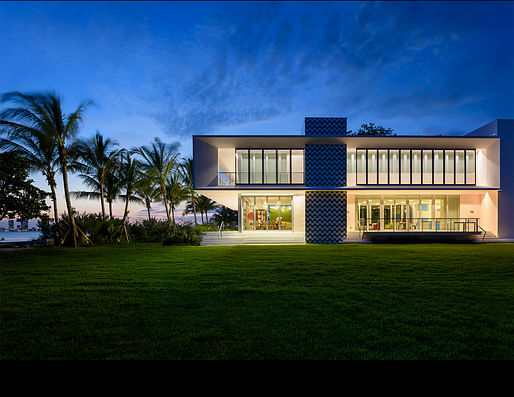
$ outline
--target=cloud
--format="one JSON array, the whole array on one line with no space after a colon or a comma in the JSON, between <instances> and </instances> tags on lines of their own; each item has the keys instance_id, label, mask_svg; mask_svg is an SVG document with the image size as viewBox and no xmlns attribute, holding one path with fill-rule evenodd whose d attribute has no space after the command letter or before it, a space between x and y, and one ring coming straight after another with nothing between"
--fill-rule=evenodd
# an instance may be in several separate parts
<instances>
[{"instance_id":1,"label":"cloud","mask_svg":"<svg viewBox=\"0 0 514 397\"><path fill-rule=\"evenodd\" d=\"M496 15L513 8L495 4L489 7L451 4L420 3L406 4L367 2L358 5L351 4L326 6L266 4L258 7L229 7L197 26L192 44L207 54L203 63L191 65L192 74L183 81L162 81L161 90L165 107L155 117L170 134L186 135L216 132L230 126L275 119L292 113L346 115L367 115L392 120L403 113L407 119L423 113L437 114L449 109L457 110L481 105L484 112L494 113L496 107L514 103L513 96L503 92L498 99L498 83L491 84L491 73L502 78L504 84L513 88L514 80L509 68L514 66L514 55L500 50L508 48L502 35L513 32L511 27L496 28L483 14Z\"/></svg>"}]
</instances>

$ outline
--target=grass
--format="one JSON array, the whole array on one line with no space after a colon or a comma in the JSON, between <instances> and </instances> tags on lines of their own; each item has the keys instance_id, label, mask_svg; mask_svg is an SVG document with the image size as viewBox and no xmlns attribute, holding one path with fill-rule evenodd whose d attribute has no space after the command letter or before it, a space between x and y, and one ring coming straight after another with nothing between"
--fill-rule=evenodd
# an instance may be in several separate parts
<instances>
[{"instance_id":1,"label":"grass","mask_svg":"<svg viewBox=\"0 0 514 397\"><path fill-rule=\"evenodd\" d=\"M0 285L1 359L507 359L514 360L514 244L336 245L197 247L163 247L157 243L75 249L53 248L0 252Z\"/></svg>"}]
</instances>

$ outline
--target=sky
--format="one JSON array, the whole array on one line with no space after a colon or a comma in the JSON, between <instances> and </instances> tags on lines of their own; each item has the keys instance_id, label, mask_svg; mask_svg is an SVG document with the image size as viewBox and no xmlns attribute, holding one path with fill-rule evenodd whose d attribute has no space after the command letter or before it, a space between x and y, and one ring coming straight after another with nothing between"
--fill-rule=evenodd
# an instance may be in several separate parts
<instances>
[{"instance_id":1,"label":"sky","mask_svg":"<svg viewBox=\"0 0 514 397\"><path fill-rule=\"evenodd\" d=\"M84 100L91 99L96 103L88 109L79 137L90 137L98 131L127 148L149 144L155 136L168 143L179 142L181 156L191 156L193 134L303 134L304 116L347 116L349 129L357 130L361 124L371 122L392 129L398 134L464 134L497 118L514 118L514 2L174 2L4 2L0 4L0 93L12 91L56 91L61 97L65 111L71 112ZM78 211L99 212L99 203L75 199L74 204ZM130 215L132 220L145 216L145 208L133 206ZM70 176L71 191L84 189L78 176ZM36 186L49 190L41 175L33 175ZM60 214L65 210L61 183L59 189ZM123 203L114 205L115 215L123 215ZM155 216L163 216L163 208L156 204Z\"/></svg>"}]
</instances>

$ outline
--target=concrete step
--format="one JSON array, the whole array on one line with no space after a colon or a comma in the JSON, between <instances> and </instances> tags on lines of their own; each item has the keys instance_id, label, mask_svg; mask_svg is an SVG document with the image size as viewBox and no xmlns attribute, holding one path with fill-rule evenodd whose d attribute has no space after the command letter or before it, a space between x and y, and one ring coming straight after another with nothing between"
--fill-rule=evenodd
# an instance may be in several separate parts
<instances>
[{"instance_id":1,"label":"concrete step","mask_svg":"<svg viewBox=\"0 0 514 397\"><path fill-rule=\"evenodd\" d=\"M202 233L202 241L200 245L204 246L213 245L229 245L252 244L280 245L291 244L304 244L305 242L303 233L284 232L261 232L257 231L255 232L242 233L236 232L223 232L221 236L216 232L210 232Z\"/></svg>"}]
</instances>

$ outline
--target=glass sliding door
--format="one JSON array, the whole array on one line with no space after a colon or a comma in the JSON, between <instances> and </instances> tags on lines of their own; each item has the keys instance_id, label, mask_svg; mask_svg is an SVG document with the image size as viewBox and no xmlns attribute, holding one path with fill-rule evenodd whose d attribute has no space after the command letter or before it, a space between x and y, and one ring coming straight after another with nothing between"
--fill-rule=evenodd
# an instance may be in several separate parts
<instances>
[{"instance_id":1,"label":"glass sliding door","mask_svg":"<svg viewBox=\"0 0 514 397\"><path fill-rule=\"evenodd\" d=\"M444 150L444 157L445 177L444 184L455 184L455 163L454 150Z\"/></svg>"},{"instance_id":2,"label":"glass sliding door","mask_svg":"<svg viewBox=\"0 0 514 397\"><path fill-rule=\"evenodd\" d=\"M456 150L455 153L455 184L465 184L465 161L464 150Z\"/></svg>"},{"instance_id":3,"label":"glass sliding door","mask_svg":"<svg viewBox=\"0 0 514 397\"><path fill-rule=\"evenodd\" d=\"M293 231L293 225L292 196L241 196L242 221L241 230L244 231Z\"/></svg>"},{"instance_id":4,"label":"glass sliding door","mask_svg":"<svg viewBox=\"0 0 514 397\"><path fill-rule=\"evenodd\" d=\"M242 199L242 229L245 231L251 230L255 230L255 197L251 196L252 197L243 196Z\"/></svg>"},{"instance_id":5,"label":"glass sliding door","mask_svg":"<svg viewBox=\"0 0 514 397\"><path fill-rule=\"evenodd\" d=\"M432 169L433 159L432 150L423 150L423 166L422 164L423 172L422 174L423 178L422 183L425 184L433 184L433 174Z\"/></svg>"},{"instance_id":6,"label":"glass sliding door","mask_svg":"<svg viewBox=\"0 0 514 397\"><path fill-rule=\"evenodd\" d=\"M476 181L475 168L476 170L476 154L475 150L466 150L466 184L475 185Z\"/></svg>"},{"instance_id":7,"label":"glass sliding door","mask_svg":"<svg viewBox=\"0 0 514 397\"><path fill-rule=\"evenodd\" d=\"M356 199L356 207L357 211L356 222L356 226L357 230L362 231L366 230L367 222L367 198L365 197L361 197L357 196Z\"/></svg>"},{"instance_id":8,"label":"glass sliding door","mask_svg":"<svg viewBox=\"0 0 514 397\"><path fill-rule=\"evenodd\" d=\"M367 176L366 165L367 161L366 160L366 150L357 150L357 184L365 184L367 183L367 179L366 174Z\"/></svg>"},{"instance_id":9,"label":"glass sliding door","mask_svg":"<svg viewBox=\"0 0 514 397\"><path fill-rule=\"evenodd\" d=\"M277 159L276 150L264 150L264 184L277 184Z\"/></svg>"},{"instance_id":10,"label":"glass sliding door","mask_svg":"<svg viewBox=\"0 0 514 397\"><path fill-rule=\"evenodd\" d=\"M389 153L389 183L395 185L395 184L399 184L399 150L390 150Z\"/></svg>"},{"instance_id":11,"label":"glass sliding door","mask_svg":"<svg viewBox=\"0 0 514 397\"><path fill-rule=\"evenodd\" d=\"M413 150L411 151L412 161L412 178L411 183L414 184L421 184L421 171L422 165L421 150Z\"/></svg>"},{"instance_id":12,"label":"glass sliding door","mask_svg":"<svg viewBox=\"0 0 514 397\"><path fill-rule=\"evenodd\" d=\"M432 196L423 197L422 195L420 202L420 206L419 217L421 218L419 224L422 231L433 231L434 223L432 217Z\"/></svg>"},{"instance_id":13,"label":"glass sliding door","mask_svg":"<svg viewBox=\"0 0 514 397\"><path fill-rule=\"evenodd\" d=\"M436 195L434 202L434 207L435 229L437 231L443 231L448 230L447 212L447 208L446 195Z\"/></svg>"},{"instance_id":14,"label":"glass sliding door","mask_svg":"<svg viewBox=\"0 0 514 397\"><path fill-rule=\"evenodd\" d=\"M250 150L250 184L262 184L263 180L263 161L262 152L261 148L256 150Z\"/></svg>"},{"instance_id":15,"label":"glass sliding door","mask_svg":"<svg viewBox=\"0 0 514 397\"><path fill-rule=\"evenodd\" d=\"M380 196L368 196L368 208L369 214L367 228L371 231L376 231L380 230L381 226L380 211Z\"/></svg>"},{"instance_id":16,"label":"glass sliding door","mask_svg":"<svg viewBox=\"0 0 514 397\"><path fill-rule=\"evenodd\" d=\"M434 176L433 174L434 180L434 184L443 184L444 182L444 176L443 172L444 166L444 154L443 150L434 150Z\"/></svg>"},{"instance_id":17,"label":"glass sliding door","mask_svg":"<svg viewBox=\"0 0 514 397\"><path fill-rule=\"evenodd\" d=\"M408 215L408 230L413 231L420 230L420 219L419 221L420 213L420 209L419 196L409 196L408 199L409 210Z\"/></svg>"},{"instance_id":18,"label":"glass sliding door","mask_svg":"<svg viewBox=\"0 0 514 397\"><path fill-rule=\"evenodd\" d=\"M400 184L411 184L410 171L411 170L410 165L411 165L410 160L410 150L401 150L400 153Z\"/></svg>"},{"instance_id":19,"label":"glass sliding door","mask_svg":"<svg viewBox=\"0 0 514 397\"><path fill-rule=\"evenodd\" d=\"M462 223L456 223L454 219L459 218L460 214L460 196L448 196L447 200L448 206L447 208L448 218L454 218L449 221L449 231L463 231Z\"/></svg>"},{"instance_id":20,"label":"glass sliding door","mask_svg":"<svg viewBox=\"0 0 514 397\"><path fill-rule=\"evenodd\" d=\"M246 149L240 150L239 148L236 152L236 165L237 169L236 178L236 183L243 184L249 184L249 151Z\"/></svg>"},{"instance_id":21,"label":"glass sliding door","mask_svg":"<svg viewBox=\"0 0 514 397\"><path fill-rule=\"evenodd\" d=\"M367 184L377 184L377 167L378 163L377 154L377 150L369 149L367 155L367 171L368 177Z\"/></svg>"},{"instance_id":22,"label":"glass sliding door","mask_svg":"<svg viewBox=\"0 0 514 397\"><path fill-rule=\"evenodd\" d=\"M279 204L280 214L280 222L279 226L280 230L292 230L292 197L282 196L278 199L280 200Z\"/></svg>"},{"instance_id":23,"label":"glass sliding door","mask_svg":"<svg viewBox=\"0 0 514 397\"><path fill-rule=\"evenodd\" d=\"M290 184L290 169L291 163L290 154L290 150L277 150L278 162L278 184Z\"/></svg>"},{"instance_id":24,"label":"glass sliding door","mask_svg":"<svg viewBox=\"0 0 514 397\"><path fill-rule=\"evenodd\" d=\"M387 184L389 183L388 178L388 150L379 150L378 154L379 158L378 165L378 183L381 184Z\"/></svg>"},{"instance_id":25,"label":"glass sliding door","mask_svg":"<svg viewBox=\"0 0 514 397\"><path fill-rule=\"evenodd\" d=\"M291 183L296 184L304 184L304 150L297 150L293 149L291 151L292 161L291 159L292 170L291 179L292 179Z\"/></svg>"},{"instance_id":26,"label":"glass sliding door","mask_svg":"<svg viewBox=\"0 0 514 397\"><path fill-rule=\"evenodd\" d=\"M387 231L392 231L394 228L394 196L392 197L384 197L383 211L384 215L383 218L384 218L383 222L384 222L383 228Z\"/></svg>"},{"instance_id":27,"label":"glass sliding door","mask_svg":"<svg viewBox=\"0 0 514 397\"><path fill-rule=\"evenodd\" d=\"M277 197L268 197L268 230L279 230L280 215L279 212L279 198Z\"/></svg>"},{"instance_id":28,"label":"glass sliding door","mask_svg":"<svg viewBox=\"0 0 514 397\"><path fill-rule=\"evenodd\" d=\"M266 212L267 208L267 196L256 196L255 199L255 212L256 210L255 225L256 225L255 230L267 230L267 216Z\"/></svg>"},{"instance_id":29,"label":"glass sliding door","mask_svg":"<svg viewBox=\"0 0 514 397\"><path fill-rule=\"evenodd\" d=\"M394 213L395 220L395 230L402 231L407 231L407 201L408 201L406 196L395 196L395 215Z\"/></svg>"}]
</instances>

